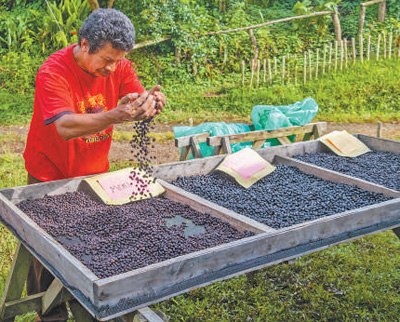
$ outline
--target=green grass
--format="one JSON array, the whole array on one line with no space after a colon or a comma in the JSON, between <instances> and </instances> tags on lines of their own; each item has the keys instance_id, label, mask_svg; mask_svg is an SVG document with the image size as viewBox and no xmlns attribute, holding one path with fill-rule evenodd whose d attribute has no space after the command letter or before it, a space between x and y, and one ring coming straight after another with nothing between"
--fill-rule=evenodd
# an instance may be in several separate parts
<instances>
[{"instance_id":1,"label":"green grass","mask_svg":"<svg viewBox=\"0 0 400 322\"><path fill-rule=\"evenodd\" d=\"M173 133L168 131L169 132L158 133L160 132L154 132L148 133L149 137L155 138L157 143L165 143L166 141L174 139L174 135ZM114 130L113 137L113 141L123 142L126 143L132 140L132 131L122 131ZM0 135L0 139L1 141L1 137Z\"/></svg>"},{"instance_id":2,"label":"green grass","mask_svg":"<svg viewBox=\"0 0 400 322\"><path fill-rule=\"evenodd\" d=\"M399 260L400 240L391 232L385 232L340 245L314 254L301 257L293 265L281 264L259 270L252 278L243 275L202 288L155 305L159 309L170 315L172 321L369 321L397 321L400 310L400 275Z\"/></svg>"},{"instance_id":3,"label":"green grass","mask_svg":"<svg viewBox=\"0 0 400 322\"><path fill-rule=\"evenodd\" d=\"M176 124L181 123L187 124L189 118L193 118L195 124L214 121L237 122L251 123L250 115L253 105L284 105L291 104L309 97L313 97L319 105L319 111L314 121L327 121L343 123L348 122L368 122L380 120L386 122L400 120L398 109L400 102L400 66L399 59L391 59L377 61L373 59L364 63L349 64L349 68L322 76L303 85L300 72L297 86L293 85L293 77L289 84L282 85L280 81L275 81L272 86L263 85L259 88L249 88L248 83L242 88L240 74L228 75L213 80L179 83L163 88L168 102L163 112L158 118L159 122ZM33 99L32 94L23 95L19 94L11 95L0 91L0 125L15 124L25 124L29 122L32 113Z\"/></svg>"},{"instance_id":4,"label":"green grass","mask_svg":"<svg viewBox=\"0 0 400 322\"><path fill-rule=\"evenodd\" d=\"M379 120L386 122L399 120L398 106L400 105L400 61L392 58L391 60L379 61L372 60L363 64L358 63L341 72L327 74L309 82L304 85L295 86L291 83L282 86L278 81L271 86L256 88L250 88L246 82L246 87L238 86L239 75L224 78L223 86L218 82L205 83L194 86L190 84L184 84L166 90L169 103L163 113L159 116L159 120L165 122L187 122L188 118L193 118L197 124L207 121L239 121L250 122L250 113L254 105L284 105L291 104L309 97L313 97L320 107L315 121L320 120L343 123L348 122L367 122ZM209 97L210 91L218 95ZM303 81L299 77L298 82Z\"/></svg>"}]
</instances>

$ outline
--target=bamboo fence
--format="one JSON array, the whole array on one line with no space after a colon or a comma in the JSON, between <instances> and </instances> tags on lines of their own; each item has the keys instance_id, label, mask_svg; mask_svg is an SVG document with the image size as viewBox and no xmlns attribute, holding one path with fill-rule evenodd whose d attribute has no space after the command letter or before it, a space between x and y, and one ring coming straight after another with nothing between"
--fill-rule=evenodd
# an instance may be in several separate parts
<instances>
[{"instance_id":1,"label":"bamboo fence","mask_svg":"<svg viewBox=\"0 0 400 322\"><path fill-rule=\"evenodd\" d=\"M262 88L279 84L292 84L296 86L301 84L305 84L310 81L315 80L328 74L343 72L347 69L360 64L388 59L396 59L400 60L400 46L396 41L400 36L398 31L394 36L392 32L386 33L381 33L372 40L370 35L360 36L356 39L344 39L341 41L334 41L323 45L323 47L308 50L301 53L289 54L254 60L252 58L249 62L241 61L241 80L242 86Z\"/></svg>"}]
</instances>

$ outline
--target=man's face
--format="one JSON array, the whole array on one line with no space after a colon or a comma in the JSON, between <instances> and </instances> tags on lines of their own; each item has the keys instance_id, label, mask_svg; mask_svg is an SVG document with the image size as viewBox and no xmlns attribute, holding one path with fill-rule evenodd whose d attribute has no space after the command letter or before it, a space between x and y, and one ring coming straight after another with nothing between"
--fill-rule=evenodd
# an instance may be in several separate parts
<instances>
[{"instance_id":1,"label":"man's face","mask_svg":"<svg viewBox=\"0 0 400 322\"><path fill-rule=\"evenodd\" d=\"M83 38L81 45L82 52L84 53L82 63L80 67L90 74L95 77L105 77L109 75L115 71L118 64L125 56L127 52L122 50L114 49L109 41L101 48L97 52L90 54L89 51L89 45L87 41Z\"/></svg>"}]
</instances>

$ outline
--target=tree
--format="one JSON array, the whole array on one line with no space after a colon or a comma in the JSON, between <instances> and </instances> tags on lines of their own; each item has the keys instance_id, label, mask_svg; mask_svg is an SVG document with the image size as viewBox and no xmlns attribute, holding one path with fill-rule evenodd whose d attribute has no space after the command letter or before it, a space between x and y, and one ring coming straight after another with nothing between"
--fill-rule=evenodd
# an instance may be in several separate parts
<instances>
[{"instance_id":1,"label":"tree","mask_svg":"<svg viewBox=\"0 0 400 322\"><path fill-rule=\"evenodd\" d=\"M100 6L98 0L87 0L92 10L93 11L100 8ZM112 8L114 1L115 0L109 0L107 7L108 8Z\"/></svg>"}]
</instances>

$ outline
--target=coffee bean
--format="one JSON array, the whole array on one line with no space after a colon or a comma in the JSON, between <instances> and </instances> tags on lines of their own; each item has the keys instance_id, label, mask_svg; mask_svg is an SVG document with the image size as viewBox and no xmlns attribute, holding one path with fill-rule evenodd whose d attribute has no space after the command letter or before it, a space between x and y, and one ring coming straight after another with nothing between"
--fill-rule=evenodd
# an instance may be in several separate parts
<instances>
[{"instance_id":1,"label":"coffee bean","mask_svg":"<svg viewBox=\"0 0 400 322\"><path fill-rule=\"evenodd\" d=\"M73 192L61 195L47 196L31 201L27 200L20 202L17 206L42 228L59 242L73 255L91 270L96 275L101 278L107 277L133 270L179 256L233 241L254 235L254 233L246 231L240 232L226 222L195 210L186 205L167 199L157 197L120 206L109 206L98 202L82 192ZM190 220L195 224L204 226L205 232L195 235L185 236L185 224L167 226L165 218L175 218L176 214Z\"/></svg>"}]
</instances>

